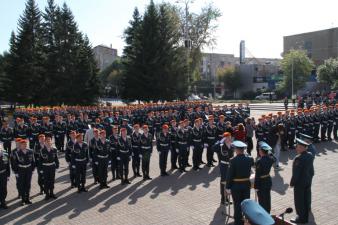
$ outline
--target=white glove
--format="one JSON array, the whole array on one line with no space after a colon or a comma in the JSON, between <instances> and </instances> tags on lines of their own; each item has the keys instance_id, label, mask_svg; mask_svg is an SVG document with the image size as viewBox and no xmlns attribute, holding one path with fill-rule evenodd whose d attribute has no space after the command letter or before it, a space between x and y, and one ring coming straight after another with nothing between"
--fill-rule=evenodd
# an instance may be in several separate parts
<instances>
[{"instance_id":1,"label":"white glove","mask_svg":"<svg viewBox=\"0 0 338 225\"><path fill-rule=\"evenodd\" d=\"M204 144L204 147L207 148L208 146L208 144Z\"/></svg>"},{"instance_id":2,"label":"white glove","mask_svg":"<svg viewBox=\"0 0 338 225\"><path fill-rule=\"evenodd\" d=\"M120 160L120 157L117 157L117 160Z\"/></svg>"},{"instance_id":3,"label":"white glove","mask_svg":"<svg viewBox=\"0 0 338 225\"><path fill-rule=\"evenodd\" d=\"M161 154L161 151L158 151L159 155Z\"/></svg>"},{"instance_id":4,"label":"white glove","mask_svg":"<svg viewBox=\"0 0 338 225\"><path fill-rule=\"evenodd\" d=\"M42 173L40 174L43 174L43 171L42 170L38 172Z\"/></svg>"},{"instance_id":5,"label":"white glove","mask_svg":"<svg viewBox=\"0 0 338 225\"><path fill-rule=\"evenodd\" d=\"M72 168L75 169L77 167L74 165L72 165Z\"/></svg>"},{"instance_id":6,"label":"white glove","mask_svg":"<svg viewBox=\"0 0 338 225\"><path fill-rule=\"evenodd\" d=\"M289 135L291 135L291 132L288 132Z\"/></svg>"},{"instance_id":7,"label":"white glove","mask_svg":"<svg viewBox=\"0 0 338 225\"><path fill-rule=\"evenodd\" d=\"M139 158L142 158L142 154L139 154Z\"/></svg>"},{"instance_id":8,"label":"white glove","mask_svg":"<svg viewBox=\"0 0 338 225\"><path fill-rule=\"evenodd\" d=\"M176 149L176 153L179 153L179 149Z\"/></svg>"},{"instance_id":9,"label":"white glove","mask_svg":"<svg viewBox=\"0 0 338 225\"><path fill-rule=\"evenodd\" d=\"M95 165L98 165L98 162L94 162Z\"/></svg>"},{"instance_id":10,"label":"white glove","mask_svg":"<svg viewBox=\"0 0 338 225\"><path fill-rule=\"evenodd\" d=\"M228 195L232 194L231 193L231 190L229 189L227 189L225 190Z\"/></svg>"},{"instance_id":11,"label":"white glove","mask_svg":"<svg viewBox=\"0 0 338 225\"><path fill-rule=\"evenodd\" d=\"M91 157L89 160L91 163L93 161Z\"/></svg>"},{"instance_id":12,"label":"white glove","mask_svg":"<svg viewBox=\"0 0 338 225\"><path fill-rule=\"evenodd\" d=\"M109 161L108 164L111 164L111 161Z\"/></svg>"},{"instance_id":13,"label":"white glove","mask_svg":"<svg viewBox=\"0 0 338 225\"><path fill-rule=\"evenodd\" d=\"M190 146L190 149L193 150L194 150L194 146Z\"/></svg>"},{"instance_id":14,"label":"white glove","mask_svg":"<svg viewBox=\"0 0 338 225\"><path fill-rule=\"evenodd\" d=\"M132 160L132 156L131 157L130 155L129 160Z\"/></svg>"},{"instance_id":15,"label":"white glove","mask_svg":"<svg viewBox=\"0 0 338 225\"><path fill-rule=\"evenodd\" d=\"M20 176L17 174L15 174L15 177L18 178Z\"/></svg>"}]
</instances>

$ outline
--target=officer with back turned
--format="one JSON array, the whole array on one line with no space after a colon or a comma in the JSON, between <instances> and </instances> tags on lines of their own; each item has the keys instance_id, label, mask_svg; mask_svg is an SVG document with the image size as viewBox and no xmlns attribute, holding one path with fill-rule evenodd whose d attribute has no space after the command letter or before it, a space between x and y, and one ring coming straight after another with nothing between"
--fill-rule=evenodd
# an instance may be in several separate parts
<instances>
[{"instance_id":1,"label":"officer with back turned","mask_svg":"<svg viewBox=\"0 0 338 225\"><path fill-rule=\"evenodd\" d=\"M234 215L235 225L243 225L244 223L242 216L241 205L240 205L243 200L250 198L250 192L251 184L250 180L251 168L254 164L253 158L244 154L244 151L247 146L246 144L240 141L235 141L231 144L235 147L236 156L231 159L230 162L227 176L226 181L226 193L231 194L234 202Z\"/></svg>"},{"instance_id":2,"label":"officer with back turned","mask_svg":"<svg viewBox=\"0 0 338 225\"><path fill-rule=\"evenodd\" d=\"M168 173L166 172L167 164L167 160L169 151L171 148L171 143L169 131L169 127L167 124L163 124L162 126L162 130L159 134L158 132L157 141L157 148L159 155L159 165L161 173L161 176L168 176Z\"/></svg>"},{"instance_id":3,"label":"officer with back turned","mask_svg":"<svg viewBox=\"0 0 338 225\"><path fill-rule=\"evenodd\" d=\"M259 142L259 158L256 163L256 170L254 183L254 187L257 192L258 200L259 204L269 213L270 213L271 207L271 194L272 180L270 175L270 171L272 166L274 162L275 161L271 155L271 152L272 148L265 142Z\"/></svg>"},{"instance_id":4,"label":"officer with back turned","mask_svg":"<svg viewBox=\"0 0 338 225\"><path fill-rule=\"evenodd\" d=\"M314 175L314 171L313 162L314 158L312 154L307 151L309 144L303 140L297 139L296 151L298 155L294 158L292 169L292 176L290 186L294 188L294 195L295 205L297 216L295 219L291 220L291 222L303 224L308 223L310 200L311 202L311 191L312 179Z\"/></svg>"}]
</instances>

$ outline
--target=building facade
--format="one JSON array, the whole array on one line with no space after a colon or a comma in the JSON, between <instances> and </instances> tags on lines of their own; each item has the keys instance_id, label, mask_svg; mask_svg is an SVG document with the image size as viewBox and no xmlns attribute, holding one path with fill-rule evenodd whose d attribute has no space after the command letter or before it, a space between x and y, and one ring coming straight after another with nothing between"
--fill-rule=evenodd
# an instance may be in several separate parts
<instances>
[{"instance_id":1,"label":"building facade","mask_svg":"<svg viewBox=\"0 0 338 225\"><path fill-rule=\"evenodd\" d=\"M100 71L104 70L106 68L112 64L118 57L117 53L117 49L113 49L112 47L108 47L103 45L98 45L93 48L94 56L97 63L97 65Z\"/></svg>"},{"instance_id":2,"label":"building facade","mask_svg":"<svg viewBox=\"0 0 338 225\"><path fill-rule=\"evenodd\" d=\"M284 36L284 53L286 53L292 49L302 49L306 51L309 57L313 60L316 65L322 64L326 59L333 58L338 58L338 27L335 28L317 31L299 34L287 36Z\"/></svg>"}]
</instances>

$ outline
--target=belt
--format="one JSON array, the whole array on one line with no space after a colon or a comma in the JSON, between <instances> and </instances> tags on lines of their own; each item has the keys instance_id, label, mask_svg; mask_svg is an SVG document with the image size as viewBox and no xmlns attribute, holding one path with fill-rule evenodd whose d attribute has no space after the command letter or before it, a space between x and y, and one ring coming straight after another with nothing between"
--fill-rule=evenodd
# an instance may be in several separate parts
<instances>
[{"instance_id":1,"label":"belt","mask_svg":"<svg viewBox=\"0 0 338 225\"><path fill-rule=\"evenodd\" d=\"M209 137L206 139L213 140L216 138L214 137Z\"/></svg>"},{"instance_id":2,"label":"belt","mask_svg":"<svg viewBox=\"0 0 338 225\"><path fill-rule=\"evenodd\" d=\"M193 139L194 142L201 142L201 139Z\"/></svg>"},{"instance_id":3,"label":"belt","mask_svg":"<svg viewBox=\"0 0 338 225\"><path fill-rule=\"evenodd\" d=\"M250 181L250 178L236 178L232 180L235 182L241 182Z\"/></svg>"},{"instance_id":4,"label":"belt","mask_svg":"<svg viewBox=\"0 0 338 225\"><path fill-rule=\"evenodd\" d=\"M128 149L127 151L122 150L118 150L122 153L129 153Z\"/></svg>"},{"instance_id":5,"label":"belt","mask_svg":"<svg viewBox=\"0 0 338 225\"><path fill-rule=\"evenodd\" d=\"M75 159L75 161L80 162L82 162L86 160L86 158L82 158L84 159Z\"/></svg>"},{"instance_id":6,"label":"belt","mask_svg":"<svg viewBox=\"0 0 338 225\"><path fill-rule=\"evenodd\" d=\"M52 166L56 164L53 162L51 163L44 163L41 165L46 166Z\"/></svg>"},{"instance_id":7,"label":"belt","mask_svg":"<svg viewBox=\"0 0 338 225\"><path fill-rule=\"evenodd\" d=\"M270 177L270 174L265 175L259 177L262 179Z\"/></svg>"},{"instance_id":8,"label":"belt","mask_svg":"<svg viewBox=\"0 0 338 225\"><path fill-rule=\"evenodd\" d=\"M139 146L132 145L132 148L139 148Z\"/></svg>"},{"instance_id":9,"label":"belt","mask_svg":"<svg viewBox=\"0 0 338 225\"><path fill-rule=\"evenodd\" d=\"M170 145L168 144L160 144L160 146L166 147Z\"/></svg>"},{"instance_id":10,"label":"belt","mask_svg":"<svg viewBox=\"0 0 338 225\"><path fill-rule=\"evenodd\" d=\"M28 168L32 165L31 164L23 165L19 164L18 166L21 168Z\"/></svg>"},{"instance_id":11,"label":"belt","mask_svg":"<svg viewBox=\"0 0 338 225\"><path fill-rule=\"evenodd\" d=\"M229 162L221 160L220 163L222 164L229 165Z\"/></svg>"},{"instance_id":12,"label":"belt","mask_svg":"<svg viewBox=\"0 0 338 225\"><path fill-rule=\"evenodd\" d=\"M101 159L108 158L108 155L104 156L100 155L97 155L98 158L103 158Z\"/></svg>"},{"instance_id":13,"label":"belt","mask_svg":"<svg viewBox=\"0 0 338 225\"><path fill-rule=\"evenodd\" d=\"M152 147L148 146L143 146L140 148L145 149L150 149Z\"/></svg>"},{"instance_id":14,"label":"belt","mask_svg":"<svg viewBox=\"0 0 338 225\"><path fill-rule=\"evenodd\" d=\"M0 174L4 173L5 171L6 173L6 169L4 169L0 171Z\"/></svg>"},{"instance_id":15,"label":"belt","mask_svg":"<svg viewBox=\"0 0 338 225\"><path fill-rule=\"evenodd\" d=\"M177 142L182 145L188 144L187 143L187 142Z\"/></svg>"}]
</instances>

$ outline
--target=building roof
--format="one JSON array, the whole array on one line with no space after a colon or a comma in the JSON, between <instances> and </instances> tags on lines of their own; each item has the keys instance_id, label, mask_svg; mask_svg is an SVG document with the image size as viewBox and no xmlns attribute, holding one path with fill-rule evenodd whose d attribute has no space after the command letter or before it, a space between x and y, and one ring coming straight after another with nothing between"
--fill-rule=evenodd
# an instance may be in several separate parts
<instances>
[{"instance_id":1,"label":"building roof","mask_svg":"<svg viewBox=\"0 0 338 225\"><path fill-rule=\"evenodd\" d=\"M315 33L326 32L330 30L338 30L338 27L334 27L336 28L332 28L321 30L313 31L296 34L290 35L283 36L285 37L298 36L313 34Z\"/></svg>"}]
</instances>

